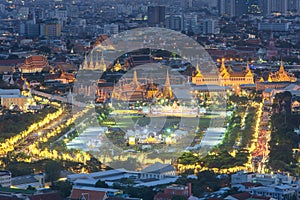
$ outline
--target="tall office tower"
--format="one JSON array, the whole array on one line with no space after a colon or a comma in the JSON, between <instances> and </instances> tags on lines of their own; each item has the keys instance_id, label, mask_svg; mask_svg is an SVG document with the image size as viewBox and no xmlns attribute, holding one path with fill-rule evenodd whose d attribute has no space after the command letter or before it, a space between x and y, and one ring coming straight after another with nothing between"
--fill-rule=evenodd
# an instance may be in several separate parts
<instances>
[{"instance_id":1,"label":"tall office tower","mask_svg":"<svg viewBox=\"0 0 300 200\"><path fill-rule=\"evenodd\" d=\"M160 27L164 27L165 23L165 6L148 6L148 24L149 26Z\"/></svg>"},{"instance_id":2,"label":"tall office tower","mask_svg":"<svg viewBox=\"0 0 300 200\"><path fill-rule=\"evenodd\" d=\"M235 16L241 16L247 14L248 14L248 1L246 0L235 0Z\"/></svg>"},{"instance_id":3,"label":"tall office tower","mask_svg":"<svg viewBox=\"0 0 300 200\"><path fill-rule=\"evenodd\" d=\"M235 0L219 0L218 2L218 6L219 14L223 16L232 17L236 16L235 4Z\"/></svg>"}]
</instances>

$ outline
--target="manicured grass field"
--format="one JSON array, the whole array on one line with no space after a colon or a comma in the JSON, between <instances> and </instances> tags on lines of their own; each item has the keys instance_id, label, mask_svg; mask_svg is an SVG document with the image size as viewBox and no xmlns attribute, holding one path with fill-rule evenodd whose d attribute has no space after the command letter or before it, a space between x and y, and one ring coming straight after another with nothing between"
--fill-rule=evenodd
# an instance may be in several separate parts
<instances>
[{"instance_id":1,"label":"manicured grass field","mask_svg":"<svg viewBox=\"0 0 300 200\"><path fill-rule=\"evenodd\" d=\"M179 126L183 128L191 129L199 127L201 129L207 128L211 125L215 126L213 127L219 126L223 126L224 124L224 119L217 115L207 115L196 118L197 117L186 117L182 118L178 117L165 117L161 116L157 117L150 117L138 115L122 115L114 118L116 125L112 125L112 127L117 127L127 129L133 128L134 126L138 125L142 126L151 125L151 127L160 127L163 125L164 128L169 128L173 127L175 128Z\"/></svg>"}]
</instances>

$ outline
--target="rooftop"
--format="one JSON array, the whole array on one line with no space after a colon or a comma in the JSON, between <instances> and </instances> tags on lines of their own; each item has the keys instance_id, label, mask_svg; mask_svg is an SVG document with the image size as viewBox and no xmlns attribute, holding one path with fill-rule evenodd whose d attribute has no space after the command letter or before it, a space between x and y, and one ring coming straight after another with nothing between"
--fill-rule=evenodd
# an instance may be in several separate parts
<instances>
[{"instance_id":1,"label":"rooftop","mask_svg":"<svg viewBox=\"0 0 300 200\"><path fill-rule=\"evenodd\" d=\"M15 193L24 194L33 195L35 191L33 190L28 190L13 188L8 188L0 187L0 194L3 193Z\"/></svg>"},{"instance_id":2,"label":"rooftop","mask_svg":"<svg viewBox=\"0 0 300 200\"><path fill-rule=\"evenodd\" d=\"M141 170L141 172L148 173L162 173L170 171L174 171L175 169L172 165L168 164L163 164L158 162L145 168Z\"/></svg>"}]
</instances>

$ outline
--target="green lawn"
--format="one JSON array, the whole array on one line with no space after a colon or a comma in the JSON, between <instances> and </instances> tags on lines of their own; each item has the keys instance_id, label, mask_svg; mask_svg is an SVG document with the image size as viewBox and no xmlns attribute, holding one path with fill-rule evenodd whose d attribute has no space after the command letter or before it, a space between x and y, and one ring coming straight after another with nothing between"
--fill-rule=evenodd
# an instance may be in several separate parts
<instances>
[{"instance_id":1,"label":"green lawn","mask_svg":"<svg viewBox=\"0 0 300 200\"><path fill-rule=\"evenodd\" d=\"M132 128L137 124L141 126L145 126L151 123L151 126L154 127L154 126L161 127L162 123L164 126L164 128L172 128L170 127L178 128L179 124L181 127L188 128L196 128L197 126L201 129L206 128L212 125L215 127L220 126L224 126L224 119L220 118L216 115L201 116L200 118L190 117L191 118L185 117L186 118L174 117L150 117L137 116L124 115L108 120L112 120L116 122L113 126L112 124L111 127L117 127L121 128L128 129Z\"/></svg>"}]
</instances>

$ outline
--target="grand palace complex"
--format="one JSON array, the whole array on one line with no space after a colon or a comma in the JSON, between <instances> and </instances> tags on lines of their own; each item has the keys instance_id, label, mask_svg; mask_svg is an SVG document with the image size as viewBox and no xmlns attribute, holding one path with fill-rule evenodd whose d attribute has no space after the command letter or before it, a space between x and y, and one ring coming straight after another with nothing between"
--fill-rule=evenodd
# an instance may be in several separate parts
<instances>
[{"instance_id":1,"label":"grand palace complex","mask_svg":"<svg viewBox=\"0 0 300 200\"><path fill-rule=\"evenodd\" d=\"M192 90L202 92L211 92L211 88L213 88L213 92L223 92L228 89L231 89L238 92L240 88L245 86L255 88L257 84L263 83L265 85L273 85L277 83L279 84L283 82L295 82L296 80L293 74L289 73L285 70L282 61L278 71L270 72L269 73L267 78L259 77L255 77L248 64L246 65L244 70L240 71L234 71L231 66L225 66L225 59L222 59L221 65L217 73L202 73L198 65L196 66L192 76L186 78L186 84L190 85ZM163 98L173 99L177 97L172 90L177 84L172 84L171 77L167 71L164 84L156 84L156 80L150 79L140 78L136 70L134 70L132 78L126 78L126 80L120 79L118 84L110 83L106 80L100 80L98 91L98 99L101 103L111 96L114 99L130 101L149 101L154 98L158 99ZM118 61L113 69L122 69L122 67Z\"/></svg>"},{"instance_id":2,"label":"grand palace complex","mask_svg":"<svg viewBox=\"0 0 300 200\"><path fill-rule=\"evenodd\" d=\"M277 88L281 86L283 82L297 82L294 75L286 71L282 61L278 70L268 72L267 76L256 77L249 67L248 63L239 70L234 70L233 67L225 65L225 58L221 59L221 63L219 69L214 73L208 73L200 71L201 67L197 64L190 76L171 73L167 66L163 67L164 73L157 74L152 77L148 76L149 69L136 70L136 66L147 64L153 62L151 56L147 55L133 55L128 58L123 65L118 60L112 65L104 59L104 55L98 52L96 56L91 54L88 58L87 55L80 70L94 75L94 71L101 71L102 75L100 78L92 79L85 81L76 80L76 87L73 87L73 92L78 95L87 96L94 100L96 94L97 102L105 102L111 99L134 102L137 101L151 101L154 99L173 99L177 97L173 90L179 85L190 85L190 90L202 92L223 92L229 89L237 92L244 87L251 87L260 90L266 89L270 86ZM30 56L25 59L25 63L20 66L21 71L27 73L41 71L44 67L51 68L45 56ZM56 78L56 80L62 80L68 74L63 72L61 76ZM67 80L69 83L74 81L74 76L72 81ZM126 75L131 73L131 75Z\"/></svg>"}]
</instances>

